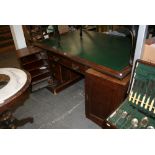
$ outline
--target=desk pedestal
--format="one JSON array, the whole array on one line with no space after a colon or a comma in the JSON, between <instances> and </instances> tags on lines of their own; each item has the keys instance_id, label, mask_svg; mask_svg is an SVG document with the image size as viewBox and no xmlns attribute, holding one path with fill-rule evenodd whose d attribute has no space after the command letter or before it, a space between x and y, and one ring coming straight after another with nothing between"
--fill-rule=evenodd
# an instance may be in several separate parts
<instances>
[{"instance_id":1,"label":"desk pedestal","mask_svg":"<svg viewBox=\"0 0 155 155\"><path fill-rule=\"evenodd\" d=\"M85 93L86 105L85 109L86 113L86 117L97 123L98 125L102 126L103 122L110 114L115 109L119 106L121 102L125 99L128 86L130 77L130 75L125 78L121 80L116 79L109 76L96 71L92 69L88 69L86 73L85 88Z\"/></svg>"}]
</instances>

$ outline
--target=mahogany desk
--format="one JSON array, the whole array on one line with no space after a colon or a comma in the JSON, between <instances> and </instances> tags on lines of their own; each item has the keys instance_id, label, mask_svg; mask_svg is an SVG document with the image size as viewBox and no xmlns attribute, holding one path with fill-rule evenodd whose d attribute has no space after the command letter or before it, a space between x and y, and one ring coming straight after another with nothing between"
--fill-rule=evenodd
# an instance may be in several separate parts
<instances>
[{"instance_id":1,"label":"mahogany desk","mask_svg":"<svg viewBox=\"0 0 155 155\"><path fill-rule=\"evenodd\" d=\"M61 36L60 40L52 38L34 44L34 46L44 49L47 53L49 61L51 68L51 79L49 89L55 94L67 87L75 82L83 76L85 79L85 87L86 113L86 117L92 120L98 124L102 126L103 121L125 98L128 85L130 77L131 68L129 64L131 46L129 38L124 37L108 35L101 33L89 31L83 31L82 39L80 36L80 31L66 33Z\"/></svg>"}]
</instances>

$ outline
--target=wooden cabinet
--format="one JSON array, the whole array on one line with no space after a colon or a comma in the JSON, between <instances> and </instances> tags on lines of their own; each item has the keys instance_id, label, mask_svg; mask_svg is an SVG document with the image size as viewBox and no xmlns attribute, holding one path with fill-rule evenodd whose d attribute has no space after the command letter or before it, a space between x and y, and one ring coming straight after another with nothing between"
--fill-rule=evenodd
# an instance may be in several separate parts
<instances>
[{"instance_id":1,"label":"wooden cabinet","mask_svg":"<svg viewBox=\"0 0 155 155\"><path fill-rule=\"evenodd\" d=\"M97 124L101 126L102 125L104 120L118 107L121 102L125 99L128 86L130 77L130 75L125 78L121 80L116 79L96 71L92 69L88 69L86 73L85 80L85 96L86 104L85 108L86 112L86 117L97 123Z\"/></svg>"},{"instance_id":2,"label":"wooden cabinet","mask_svg":"<svg viewBox=\"0 0 155 155\"><path fill-rule=\"evenodd\" d=\"M46 51L36 47L33 47L29 46L31 47L21 49L16 51L17 57L18 57L22 68L29 72L31 75L32 80L31 84L32 86L32 90L36 90L40 88L44 87L48 85L48 80L51 79L51 72Z\"/></svg>"}]
</instances>

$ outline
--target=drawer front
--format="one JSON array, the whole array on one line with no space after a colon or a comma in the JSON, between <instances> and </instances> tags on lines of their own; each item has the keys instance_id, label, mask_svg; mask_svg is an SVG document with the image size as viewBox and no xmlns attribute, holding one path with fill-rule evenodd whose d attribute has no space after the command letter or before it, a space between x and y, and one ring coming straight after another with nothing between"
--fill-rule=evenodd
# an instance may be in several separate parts
<instances>
[{"instance_id":1,"label":"drawer front","mask_svg":"<svg viewBox=\"0 0 155 155\"><path fill-rule=\"evenodd\" d=\"M71 69L73 69L73 70L78 72L82 74L86 74L85 73L88 68L84 65L82 65L80 64L75 62L71 62Z\"/></svg>"},{"instance_id":2,"label":"drawer front","mask_svg":"<svg viewBox=\"0 0 155 155\"><path fill-rule=\"evenodd\" d=\"M82 74L86 73L85 72L85 66L80 64L68 59L62 58L64 59L62 59L58 62L60 63L66 67L71 69Z\"/></svg>"},{"instance_id":3,"label":"drawer front","mask_svg":"<svg viewBox=\"0 0 155 155\"><path fill-rule=\"evenodd\" d=\"M49 59L49 60L53 62L58 63L66 67L82 74L85 74L85 71L89 68L87 67L86 66L79 63L73 61L69 59L59 56L52 54L54 55L50 54Z\"/></svg>"}]
</instances>

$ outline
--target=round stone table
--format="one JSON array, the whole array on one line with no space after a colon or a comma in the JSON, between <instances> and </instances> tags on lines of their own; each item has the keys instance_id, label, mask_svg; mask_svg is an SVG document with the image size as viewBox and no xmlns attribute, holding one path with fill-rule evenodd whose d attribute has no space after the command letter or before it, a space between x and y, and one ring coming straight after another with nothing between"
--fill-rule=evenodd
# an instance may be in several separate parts
<instances>
[{"instance_id":1,"label":"round stone table","mask_svg":"<svg viewBox=\"0 0 155 155\"><path fill-rule=\"evenodd\" d=\"M24 101L29 97L29 89L31 81L31 77L29 73L24 71L20 69L14 68L0 68L0 128L16 128L19 126L23 125L28 122L33 122L33 118L31 117L26 118L21 120L16 119L12 114L19 106L23 105Z\"/></svg>"}]
</instances>

